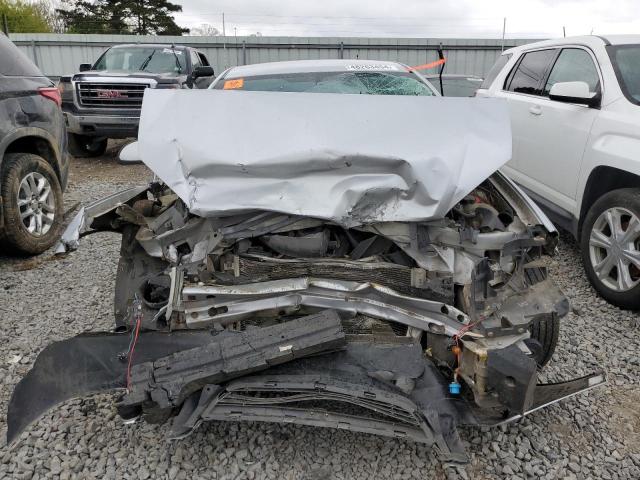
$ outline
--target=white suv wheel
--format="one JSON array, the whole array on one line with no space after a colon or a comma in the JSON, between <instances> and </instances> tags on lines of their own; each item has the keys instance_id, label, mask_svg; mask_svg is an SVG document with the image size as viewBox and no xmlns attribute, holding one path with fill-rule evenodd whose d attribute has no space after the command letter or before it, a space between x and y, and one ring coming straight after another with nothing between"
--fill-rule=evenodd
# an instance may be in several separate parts
<instances>
[{"instance_id":1,"label":"white suv wheel","mask_svg":"<svg viewBox=\"0 0 640 480\"><path fill-rule=\"evenodd\" d=\"M602 283L612 290L622 292L630 290L640 283L640 219L632 212L620 206L608 209L601 213L591 229L589 241L589 252L591 263L596 274Z\"/></svg>"},{"instance_id":2,"label":"white suv wheel","mask_svg":"<svg viewBox=\"0 0 640 480\"><path fill-rule=\"evenodd\" d=\"M635 310L640 308L640 188L625 188L609 192L598 199L590 208L583 221L580 241L583 261L587 275L592 285L605 300L621 308Z\"/></svg>"}]
</instances>

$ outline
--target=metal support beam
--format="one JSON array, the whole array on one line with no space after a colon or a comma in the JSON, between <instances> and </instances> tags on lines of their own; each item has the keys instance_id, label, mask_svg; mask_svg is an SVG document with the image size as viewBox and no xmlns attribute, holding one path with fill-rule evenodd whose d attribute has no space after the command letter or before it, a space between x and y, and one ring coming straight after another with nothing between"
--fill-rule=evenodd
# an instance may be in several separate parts
<instances>
[{"instance_id":1,"label":"metal support beam","mask_svg":"<svg viewBox=\"0 0 640 480\"><path fill-rule=\"evenodd\" d=\"M40 67L37 56L37 49L35 40L32 40L31 42L32 54L34 64L39 68L41 68Z\"/></svg>"}]
</instances>

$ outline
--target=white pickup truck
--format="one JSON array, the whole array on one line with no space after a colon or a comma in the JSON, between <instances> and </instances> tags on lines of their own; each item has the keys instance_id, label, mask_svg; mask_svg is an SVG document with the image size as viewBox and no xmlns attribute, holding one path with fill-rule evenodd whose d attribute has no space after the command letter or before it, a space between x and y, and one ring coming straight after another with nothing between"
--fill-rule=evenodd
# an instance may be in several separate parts
<instances>
[{"instance_id":1,"label":"white pickup truck","mask_svg":"<svg viewBox=\"0 0 640 480\"><path fill-rule=\"evenodd\" d=\"M573 233L580 243L584 266L589 280L602 297L621 308L640 309L640 35L630 36L584 36L533 43L505 51L488 74L477 96L499 97L507 99L510 109L513 138L513 158L503 170L522 187L545 211L554 222Z\"/></svg>"}]
</instances>

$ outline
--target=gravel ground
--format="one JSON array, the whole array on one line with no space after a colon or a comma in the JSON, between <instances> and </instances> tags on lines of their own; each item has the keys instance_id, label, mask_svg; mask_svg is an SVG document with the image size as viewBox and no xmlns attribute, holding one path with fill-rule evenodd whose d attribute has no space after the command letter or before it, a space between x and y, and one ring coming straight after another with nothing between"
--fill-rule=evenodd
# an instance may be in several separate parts
<instances>
[{"instance_id":1,"label":"gravel ground","mask_svg":"<svg viewBox=\"0 0 640 480\"><path fill-rule=\"evenodd\" d=\"M20 442L11 449L0 447L0 478L80 478L259 479L383 479L467 477L474 479L518 478L575 479L640 479L640 315L613 308L598 297L585 278L574 241L563 236L559 253L550 264L552 274L572 301L573 310L563 322L557 353L543 374L544 380L553 381L584 375L601 366L609 375L609 385L539 411L517 424L491 429L466 429L461 433L471 455L471 463L462 475L443 468L430 450L418 444L334 430L273 424L213 423L203 425L192 437L173 443L164 441L166 427L143 424L123 425L114 411L111 395L97 395L89 399L70 401L53 410L22 435ZM60 340L88 330L99 331L112 327L112 296L120 236L104 232L84 238L80 250L64 258L56 258L49 252L33 259L0 257L0 319L0 436L6 433L6 409L13 387L31 367L39 351L52 341ZM115 146L100 160L75 160L65 203L87 202L151 177L143 166L122 166L115 163Z\"/></svg>"}]
</instances>

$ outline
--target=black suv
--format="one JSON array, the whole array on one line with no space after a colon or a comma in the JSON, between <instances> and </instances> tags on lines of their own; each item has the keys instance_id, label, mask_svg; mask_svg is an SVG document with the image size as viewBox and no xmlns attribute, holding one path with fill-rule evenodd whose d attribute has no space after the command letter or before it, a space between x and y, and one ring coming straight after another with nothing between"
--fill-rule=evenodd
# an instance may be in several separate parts
<instances>
[{"instance_id":1,"label":"black suv","mask_svg":"<svg viewBox=\"0 0 640 480\"><path fill-rule=\"evenodd\" d=\"M59 90L6 36L0 33L0 238L2 245L21 252L32 254L41 253L56 242L62 225L63 207L62 193L66 186L69 166L67 156L66 137Z\"/></svg>"},{"instance_id":2,"label":"black suv","mask_svg":"<svg viewBox=\"0 0 640 480\"><path fill-rule=\"evenodd\" d=\"M106 50L94 64L80 64L80 73L60 78L59 84L62 94L62 105L69 134L69 149L73 156L93 157L102 155L106 149L108 138L121 138L136 137L137 133L144 90L148 88L207 88L213 79L214 72L205 55L193 48L182 46L150 44L127 44L114 46Z\"/></svg>"}]
</instances>

